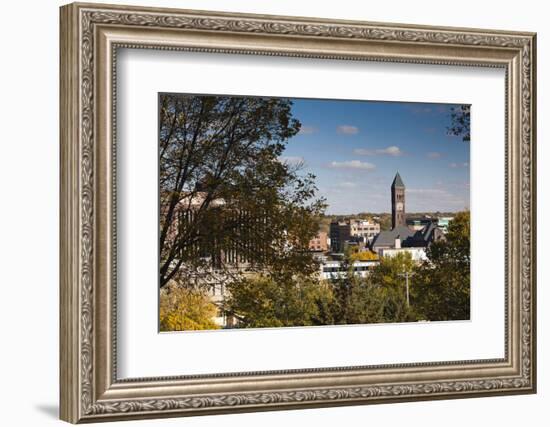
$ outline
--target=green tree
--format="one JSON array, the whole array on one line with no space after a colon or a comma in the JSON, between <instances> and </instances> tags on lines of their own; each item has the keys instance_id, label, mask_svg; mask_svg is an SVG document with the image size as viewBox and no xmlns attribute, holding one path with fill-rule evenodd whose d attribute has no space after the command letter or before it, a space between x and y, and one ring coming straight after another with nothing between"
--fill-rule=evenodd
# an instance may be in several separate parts
<instances>
[{"instance_id":1,"label":"green tree","mask_svg":"<svg viewBox=\"0 0 550 427\"><path fill-rule=\"evenodd\" d=\"M416 309L420 318L433 321L456 320L470 319L470 213L466 211L455 215L454 219L450 222L446 239L432 243L427 252L428 261L423 264L415 277L414 302Z\"/></svg>"},{"instance_id":2,"label":"green tree","mask_svg":"<svg viewBox=\"0 0 550 427\"><path fill-rule=\"evenodd\" d=\"M383 316L384 322L403 322L416 320L416 315L413 304L409 307L407 306L406 295L406 286L404 274L408 273L411 276L409 285L411 290L413 286L412 278L416 272L416 265L410 253L406 252L404 253L399 253L392 257L382 257L379 265L374 268L371 272L368 279L372 284L381 288L380 293L380 303L383 307Z\"/></svg>"},{"instance_id":3,"label":"green tree","mask_svg":"<svg viewBox=\"0 0 550 427\"><path fill-rule=\"evenodd\" d=\"M415 320L414 312L406 306L404 278L398 276L406 271L413 272L415 265L409 253L398 255L392 258L382 258L379 265L373 268L367 277L361 277L353 272L353 251L347 251L341 267L347 274L342 274L330 280L334 299L331 305L333 322L337 324L355 324L401 322Z\"/></svg>"},{"instance_id":4,"label":"green tree","mask_svg":"<svg viewBox=\"0 0 550 427\"><path fill-rule=\"evenodd\" d=\"M375 283L368 278L360 278L356 277L351 292L351 296L347 314L347 323L352 324L359 324L382 323L391 322L386 317L388 310L388 306L392 304L391 295L385 287Z\"/></svg>"},{"instance_id":5,"label":"green tree","mask_svg":"<svg viewBox=\"0 0 550 427\"><path fill-rule=\"evenodd\" d=\"M208 296L202 291L180 287L172 281L160 290L160 308L159 312L160 322L160 331L167 331L198 330L216 329L220 327L213 321L218 309L210 300Z\"/></svg>"},{"instance_id":6,"label":"green tree","mask_svg":"<svg viewBox=\"0 0 550 427\"><path fill-rule=\"evenodd\" d=\"M330 284L334 298L330 307L331 317L334 324L347 324L351 323L351 307L353 300L354 288L358 285L359 279L353 272L353 260L351 259L352 251L348 246L344 254L344 258L340 266L340 271L327 282Z\"/></svg>"},{"instance_id":7,"label":"green tree","mask_svg":"<svg viewBox=\"0 0 550 427\"><path fill-rule=\"evenodd\" d=\"M330 287L323 283L319 283L315 278L303 276L299 277L293 277L287 274L278 274L274 275L260 275L250 278L244 278L229 284L230 295L225 305L226 311L235 316L239 321L239 327L272 327L325 325L331 323L329 308L333 298Z\"/></svg>"},{"instance_id":8,"label":"green tree","mask_svg":"<svg viewBox=\"0 0 550 427\"><path fill-rule=\"evenodd\" d=\"M384 287L372 282L369 278L364 278L354 274L348 274L338 279L334 279L331 281L334 298L331 308L332 316L334 324L355 324L386 323L385 308L388 303L388 295Z\"/></svg>"},{"instance_id":9,"label":"green tree","mask_svg":"<svg viewBox=\"0 0 550 427\"><path fill-rule=\"evenodd\" d=\"M324 201L315 197L316 189L313 175L301 173L300 167L280 160L288 140L300 130L300 124L291 114L292 102L287 99L221 96L196 96L161 94L160 99L159 141L160 187L160 287L164 286L173 278L185 284L194 272L206 274L212 266L218 270L227 269L224 254L233 253L235 257L246 261L250 271L289 271L295 273L311 273L317 268L306 248L309 241L317 231L317 219L324 209Z\"/></svg>"}]
</instances>

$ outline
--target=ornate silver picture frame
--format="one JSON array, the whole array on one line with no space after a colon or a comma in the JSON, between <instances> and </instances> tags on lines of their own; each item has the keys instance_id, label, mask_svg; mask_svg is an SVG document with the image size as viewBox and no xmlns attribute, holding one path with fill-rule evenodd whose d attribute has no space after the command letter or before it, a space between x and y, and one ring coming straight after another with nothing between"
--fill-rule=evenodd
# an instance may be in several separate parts
<instances>
[{"instance_id":1,"label":"ornate silver picture frame","mask_svg":"<svg viewBox=\"0 0 550 427\"><path fill-rule=\"evenodd\" d=\"M60 118L61 155L60 284L60 418L71 423L346 405L529 393L536 392L536 124L536 36L530 33L329 20L76 3L61 7ZM503 68L506 76L502 96L505 100L505 225L505 274L504 357L496 359L318 368L165 377L121 379L117 376L116 283L117 251L116 216L116 61L118 48L183 51L363 61Z\"/></svg>"}]
</instances>

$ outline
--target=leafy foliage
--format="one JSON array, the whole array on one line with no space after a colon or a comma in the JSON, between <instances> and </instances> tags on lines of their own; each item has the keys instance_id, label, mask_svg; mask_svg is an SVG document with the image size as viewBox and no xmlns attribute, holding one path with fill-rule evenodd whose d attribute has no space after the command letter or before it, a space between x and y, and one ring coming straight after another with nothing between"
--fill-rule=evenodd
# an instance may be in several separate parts
<instances>
[{"instance_id":1,"label":"leafy foliage","mask_svg":"<svg viewBox=\"0 0 550 427\"><path fill-rule=\"evenodd\" d=\"M351 274L352 263L349 258L343 261L349 272L331 280L323 281L310 277L294 277L287 275L259 276L243 279L230 285L230 297L225 308L240 320L239 327L263 327L302 326L340 324L356 324L398 322L415 320L411 310L406 307L405 293L402 279L397 274L413 268L412 258L407 254L384 260L367 279Z\"/></svg>"},{"instance_id":2,"label":"leafy foliage","mask_svg":"<svg viewBox=\"0 0 550 427\"><path fill-rule=\"evenodd\" d=\"M200 330L215 329L220 327L212 320L215 316L218 309L210 300L208 296L203 291L179 287L173 282L172 282L160 290L160 331Z\"/></svg>"},{"instance_id":3,"label":"leafy foliage","mask_svg":"<svg viewBox=\"0 0 550 427\"><path fill-rule=\"evenodd\" d=\"M352 264L348 258L344 262L348 269L348 273L339 277L333 279L329 282L331 286L331 290L334 296L330 310L333 324L349 324L370 323L385 322L384 311L387 301L387 295L384 288L367 279L352 274Z\"/></svg>"},{"instance_id":4,"label":"leafy foliage","mask_svg":"<svg viewBox=\"0 0 550 427\"><path fill-rule=\"evenodd\" d=\"M277 274L273 276L261 275L251 278L244 278L229 285L230 295L225 307L228 312L236 316L240 321L240 327L271 327L325 325L330 322L328 310L333 298L328 286L310 277L293 277L283 274Z\"/></svg>"},{"instance_id":5,"label":"leafy foliage","mask_svg":"<svg viewBox=\"0 0 550 427\"><path fill-rule=\"evenodd\" d=\"M416 320L415 316L411 308L407 307L406 302L406 295L405 280L402 274L406 273L414 273L416 266L410 253L400 253L395 256L382 258L380 264L373 269L367 280L371 285L380 288L380 299L376 302L381 306L383 322L399 322L412 321Z\"/></svg>"},{"instance_id":6,"label":"leafy foliage","mask_svg":"<svg viewBox=\"0 0 550 427\"><path fill-rule=\"evenodd\" d=\"M369 250L359 251L361 250L353 250L350 254L349 256L351 261L374 261L379 259L378 254Z\"/></svg>"},{"instance_id":7,"label":"leafy foliage","mask_svg":"<svg viewBox=\"0 0 550 427\"><path fill-rule=\"evenodd\" d=\"M233 252L246 259L252 271L288 271L298 273L311 273L317 267L306 249L309 241L317 232L317 218L325 208L324 201L315 197L316 189L313 174L300 174L300 167L279 161L288 139L299 131L300 123L291 116L292 101L286 99L218 96L189 96L162 94L160 101L160 244L161 252L160 283L163 287L173 278L185 284L190 272L206 271L213 266L218 269L225 269L223 253Z\"/></svg>"},{"instance_id":8,"label":"leafy foliage","mask_svg":"<svg viewBox=\"0 0 550 427\"><path fill-rule=\"evenodd\" d=\"M245 279L232 285L228 309L241 320L240 327L261 327L294 326L404 322L424 320L435 321L468 319L470 314L470 212L459 212L450 223L446 239L435 242L426 250L429 261L419 265L415 263L409 253L400 253L393 257L382 258L379 265L373 268L366 278L353 274L353 252L349 252L343 262L343 269L348 272L329 280L320 282L310 276L274 275ZM410 296L411 305L407 307L404 272L409 274Z\"/></svg>"},{"instance_id":9,"label":"leafy foliage","mask_svg":"<svg viewBox=\"0 0 550 427\"><path fill-rule=\"evenodd\" d=\"M451 110L451 124L448 128L448 134L455 136L462 137L463 141L468 142L470 141L470 115L471 105L462 105L458 107L453 107Z\"/></svg>"},{"instance_id":10,"label":"leafy foliage","mask_svg":"<svg viewBox=\"0 0 550 427\"><path fill-rule=\"evenodd\" d=\"M459 212L450 223L445 241L434 242L428 250L427 255L429 260L420 267L415 278L414 297L414 304L424 320L460 320L469 319L470 315L470 212Z\"/></svg>"},{"instance_id":11,"label":"leafy foliage","mask_svg":"<svg viewBox=\"0 0 550 427\"><path fill-rule=\"evenodd\" d=\"M429 261L418 266L407 253L384 259L363 278L353 274L353 262L377 259L377 255L368 251L347 253L344 262L346 272L329 281L319 281L317 264L308 250L309 241L320 229L328 226L324 200L316 196L315 175L302 173L302 165L280 161L288 140L299 132L301 124L292 117L292 102L287 99L217 96L192 96L163 94L160 99L159 146L160 174L160 250L161 330L212 329L217 327L213 321L217 308L201 289L200 282L228 281L229 298L223 309L240 320L239 327L267 327L465 319L469 317L470 244L468 212L458 214L451 223L445 241L434 242L427 251ZM453 108L449 133L470 141L470 106ZM410 273L411 307L406 304L404 272ZM390 215L380 214L377 220L389 228Z\"/></svg>"}]
</instances>

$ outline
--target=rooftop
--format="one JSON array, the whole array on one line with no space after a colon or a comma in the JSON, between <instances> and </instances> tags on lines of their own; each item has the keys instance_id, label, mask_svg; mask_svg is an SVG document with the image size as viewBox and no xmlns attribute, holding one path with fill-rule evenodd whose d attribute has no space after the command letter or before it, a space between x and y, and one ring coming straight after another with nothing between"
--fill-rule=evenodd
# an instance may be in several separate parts
<instances>
[{"instance_id":1,"label":"rooftop","mask_svg":"<svg viewBox=\"0 0 550 427\"><path fill-rule=\"evenodd\" d=\"M430 242L432 234L437 227L435 223L430 223L420 230L413 230L405 226L400 226L388 231L383 231L376 236L372 244L373 248L389 246L392 247L395 245L395 241L398 237L402 243L402 247L424 247Z\"/></svg>"}]
</instances>

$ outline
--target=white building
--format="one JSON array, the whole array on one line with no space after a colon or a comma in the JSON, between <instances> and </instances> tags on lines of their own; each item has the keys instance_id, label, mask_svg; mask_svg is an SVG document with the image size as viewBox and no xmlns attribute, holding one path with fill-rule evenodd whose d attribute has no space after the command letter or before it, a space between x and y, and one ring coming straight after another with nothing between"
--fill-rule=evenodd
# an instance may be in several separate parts
<instances>
[{"instance_id":1,"label":"white building","mask_svg":"<svg viewBox=\"0 0 550 427\"><path fill-rule=\"evenodd\" d=\"M383 257L391 258L401 253L409 253L411 256L413 261L419 263L427 260L426 251L425 247L406 247L404 248L390 248L380 249L379 252L380 256Z\"/></svg>"},{"instance_id":2,"label":"white building","mask_svg":"<svg viewBox=\"0 0 550 427\"><path fill-rule=\"evenodd\" d=\"M380 224L368 221L369 220L350 220L350 235L364 238L366 242L370 243L376 235L380 233Z\"/></svg>"},{"instance_id":3,"label":"white building","mask_svg":"<svg viewBox=\"0 0 550 427\"><path fill-rule=\"evenodd\" d=\"M348 273L347 267L342 265L341 261L334 260L321 263L320 268L320 277L325 280L336 279L345 277ZM379 264L379 260L372 260L370 261L354 261L352 265L353 274L362 277L366 277L373 268Z\"/></svg>"}]
</instances>

